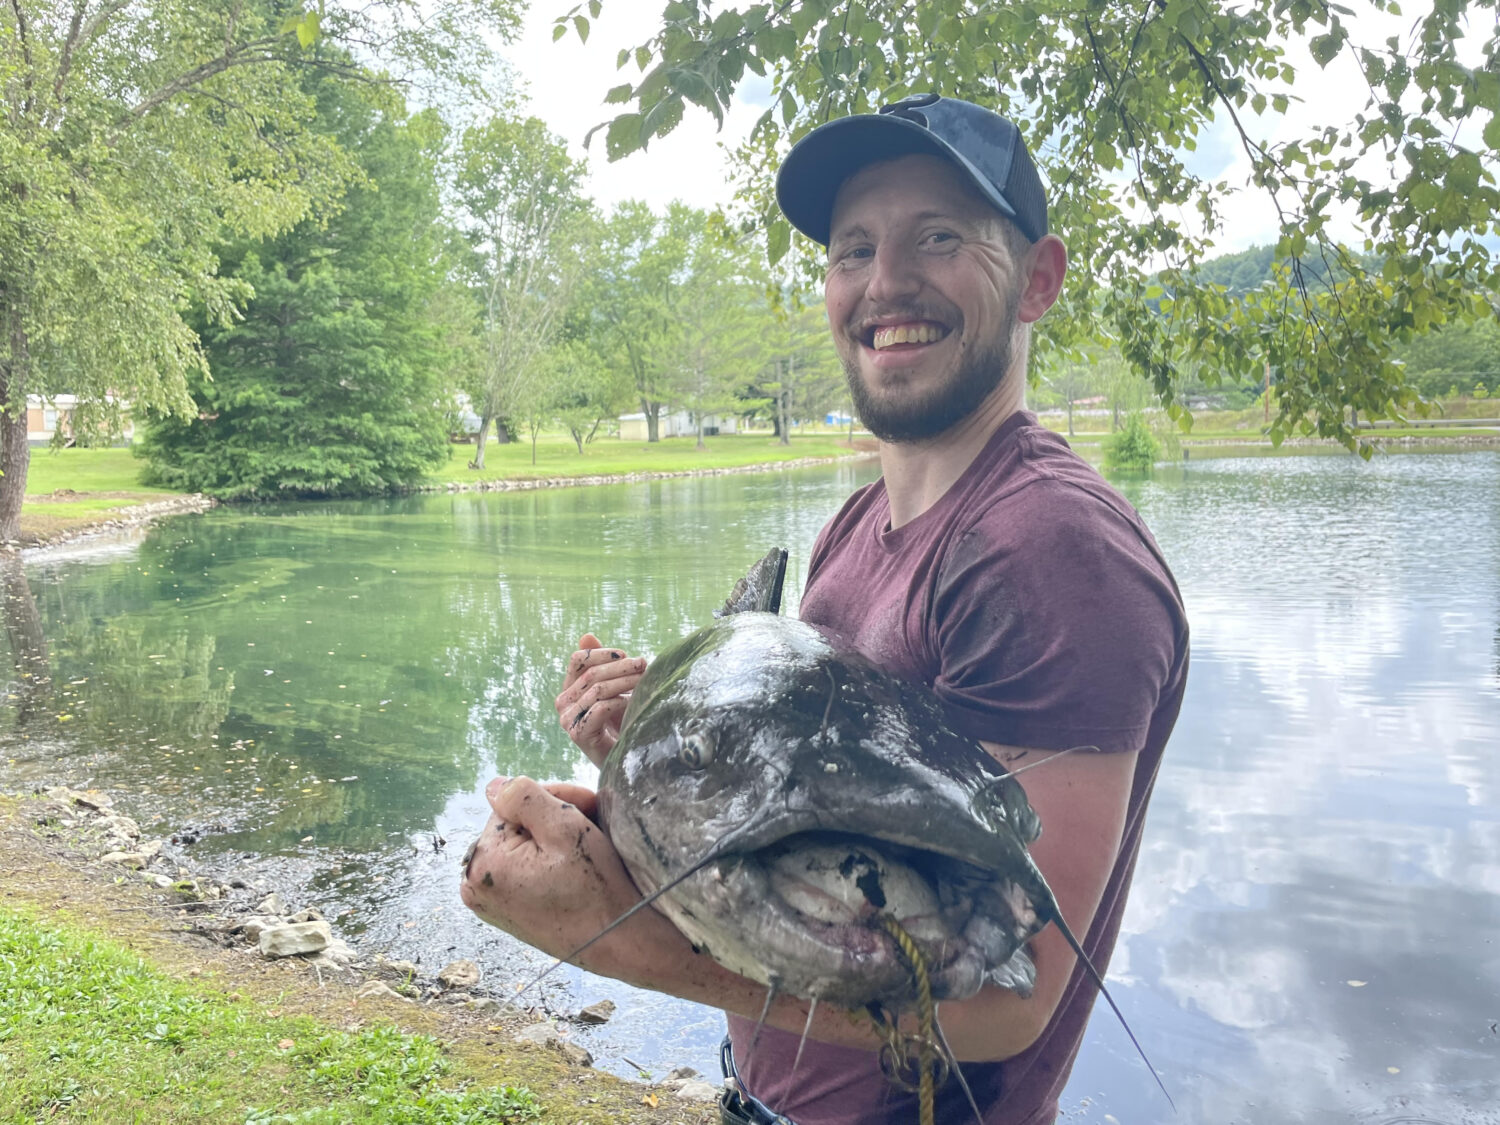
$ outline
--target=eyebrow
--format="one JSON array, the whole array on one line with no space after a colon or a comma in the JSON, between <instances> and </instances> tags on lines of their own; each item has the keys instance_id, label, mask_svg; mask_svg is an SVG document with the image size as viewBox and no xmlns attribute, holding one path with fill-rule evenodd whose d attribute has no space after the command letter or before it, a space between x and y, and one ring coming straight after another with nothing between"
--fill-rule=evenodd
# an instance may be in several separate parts
<instances>
[{"instance_id":1,"label":"eyebrow","mask_svg":"<svg viewBox=\"0 0 1500 1125\"><path fill-rule=\"evenodd\" d=\"M972 231L977 225L971 220L965 219L950 211L929 209L910 215L910 221L914 223L922 223L936 220L953 224ZM870 237L868 230L860 224L854 224L840 229L830 237L829 247L842 240Z\"/></svg>"}]
</instances>

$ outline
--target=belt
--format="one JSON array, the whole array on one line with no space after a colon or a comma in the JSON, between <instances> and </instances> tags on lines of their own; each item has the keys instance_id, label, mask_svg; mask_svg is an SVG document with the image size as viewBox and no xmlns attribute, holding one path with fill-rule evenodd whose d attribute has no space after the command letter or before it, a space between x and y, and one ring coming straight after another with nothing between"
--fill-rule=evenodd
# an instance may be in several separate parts
<instances>
[{"instance_id":1,"label":"belt","mask_svg":"<svg viewBox=\"0 0 1500 1125\"><path fill-rule=\"evenodd\" d=\"M733 1058L731 1041L727 1035L721 1043L720 1052L721 1067L724 1078L724 1089L719 1098L722 1125L796 1125L788 1118L775 1112L743 1089Z\"/></svg>"}]
</instances>

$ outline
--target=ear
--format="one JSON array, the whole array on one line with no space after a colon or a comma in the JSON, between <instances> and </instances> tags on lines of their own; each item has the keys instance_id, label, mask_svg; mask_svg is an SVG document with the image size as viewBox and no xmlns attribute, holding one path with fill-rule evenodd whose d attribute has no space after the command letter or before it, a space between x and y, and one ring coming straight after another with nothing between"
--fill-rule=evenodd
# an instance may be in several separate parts
<instances>
[{"instance_id":1,"label":"ear","mask_svg":"<svg viewBox=\"0 0 1500 1125\"><path fill-rule=\"evenodd\" d=\"M1032 323L1040 319L1057 300L1065 278L1067 263L1067 249L1058 237L1048 234L1030 248L1024 262L1026 277L1017 316L1022 323Z\"/></svg>"}]
</instances>

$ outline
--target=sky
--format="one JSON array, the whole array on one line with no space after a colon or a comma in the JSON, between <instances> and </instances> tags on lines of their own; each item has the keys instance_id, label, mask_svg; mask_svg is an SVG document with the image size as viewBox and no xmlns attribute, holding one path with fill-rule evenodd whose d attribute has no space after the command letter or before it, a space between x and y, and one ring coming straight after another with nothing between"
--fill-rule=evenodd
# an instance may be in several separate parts
<instances>
[{"instance_id":1,"label":"sky","mask_svg":"<svg viewBox=\"0 0 1500 1125\"><path fill-rule=\"evenodd\" d=\"M632 61L623 71L615 69L618 51L644 43L656 28L664 0L606 0L585 45L571 32L557 43L552 40L553 19L573 8L572 0L535 0L519 44L506 52L530 98L528 109L569 142L577 156L585 156L582 141L588 130L626 108L602 104L607 89L640 76ZM720 132L708 113L690 105L679 128L644 151L610 165L604 160L601 134L589 156L591 193L605 209L625 199L643 199L658 210L674 199L705 209L730 203L734 190L725 154L744 138L769 103L769 81L748 75ZM1298 71L1291 107L1286 115L1242 113L1242 120L1256 141L1282 141L1324 125L1346 125L1362 110L1369 93L1347 50L1323 71L1298 47L1287 56ZM1270 199L1248 185L1249 162L1229 121L1221 117L1188 156L1188 167L1200 175L1241 187L1224 200L1225 229L1215 237L1219 252L1228 253L1276 240L1276 213ZM1406 35L1426 4L1416 4L1401 18L1363 9L1348 22L1356 42L1375 48L1390 34ZM1353 240L1357 233L1348 219L1333 226L1339 237ZM1379 165L1372 158L1365 171L1377 174ZM1481 122L1473 125L1475 143ZM1478 58L1478 42L1470 53Z\"/></svg>"}]
</instances>

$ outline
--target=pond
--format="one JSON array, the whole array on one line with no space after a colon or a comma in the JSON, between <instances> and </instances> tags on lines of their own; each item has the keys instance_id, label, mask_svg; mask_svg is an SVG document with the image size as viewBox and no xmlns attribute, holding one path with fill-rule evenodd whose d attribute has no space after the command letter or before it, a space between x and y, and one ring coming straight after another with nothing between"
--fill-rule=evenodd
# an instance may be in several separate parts
<instances>
[{"instance_id":1,"label":"pond","mask_svg":"<svg viewBox=\"0 0 1500 1125\"><path fill-rule=\"evenodd\" d=\"M1500 453L1457 454L1200 459L1121 486L1152 526L1180 581L1195 635L1188 696L1154 798L1124 932L1109 974L1114 995L1178 1101L1174 1117L1107 1008L1099 1007L1063 1103L1068 1120L1493 1124L1500 1086ZM357 949L439 965L470 956L502 994L549 961L473 920L456 900L457 861L487 812L481 789L495 773L593 781L594 772L559 731L552 709L561 660L584 630L647 655L706 619L747 564L774 544L790 546L799 580L816 530L876 467L866 462L811 469L521 493L436 494L378 502L236 508L160 523L131 545L27 559L34 616L7 600L12 647L44 638L49 690L32 690L18 654L0 734L0 783L99 784L162 832L208 829L187 852L204 869L278 887L290 900L320 904ZM711 1072L720 1015L565 968L539 987L548 1008L565 1013L606 997L620 1008L611 1024L579 1036L605 1068L627 1075L688 1064Z\"/></svg>"}]
</instances>

